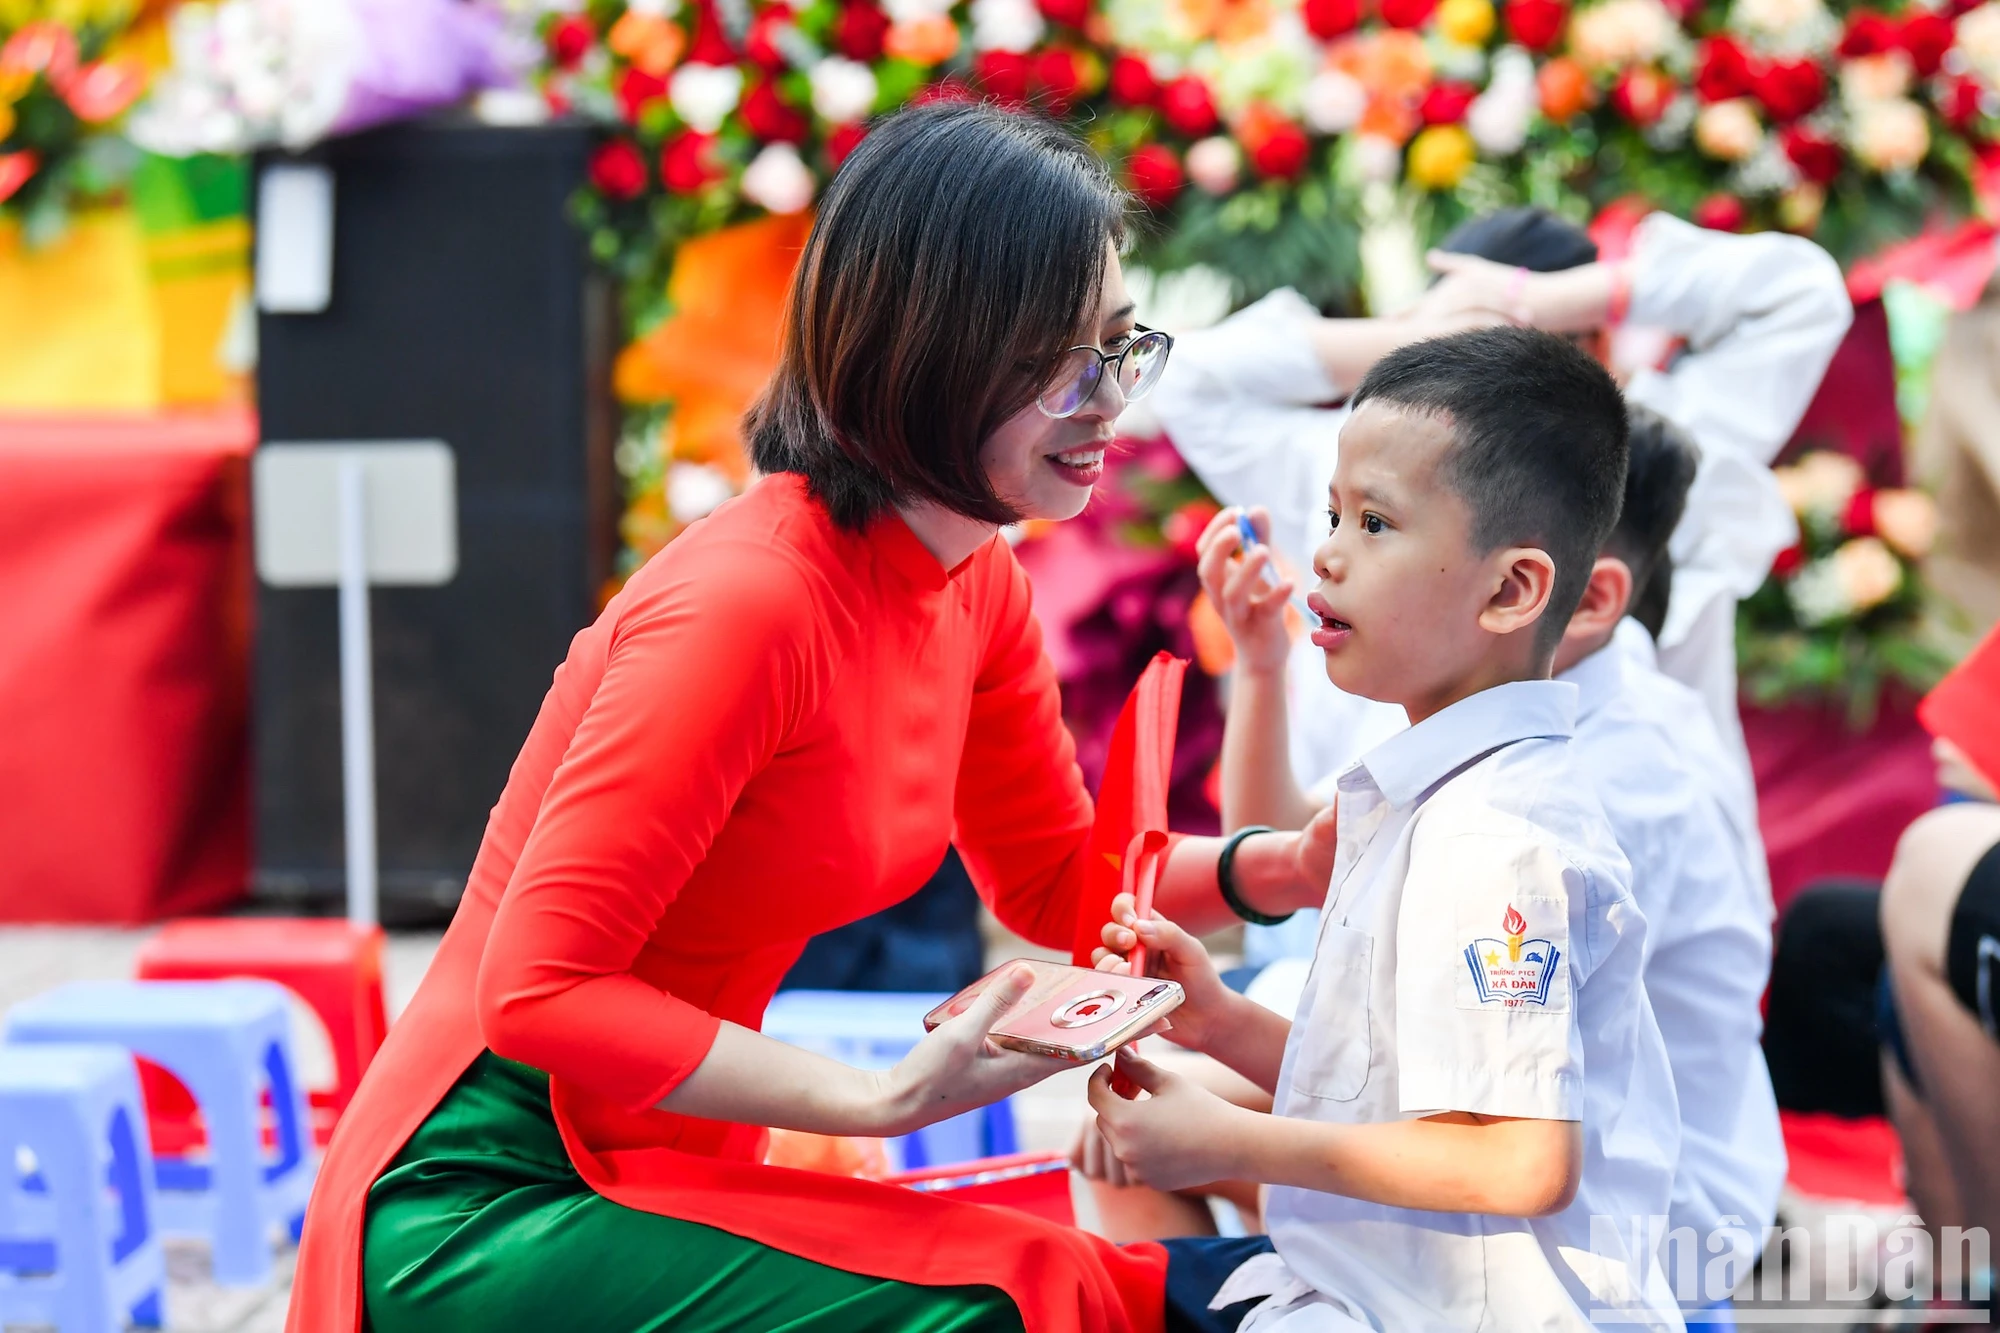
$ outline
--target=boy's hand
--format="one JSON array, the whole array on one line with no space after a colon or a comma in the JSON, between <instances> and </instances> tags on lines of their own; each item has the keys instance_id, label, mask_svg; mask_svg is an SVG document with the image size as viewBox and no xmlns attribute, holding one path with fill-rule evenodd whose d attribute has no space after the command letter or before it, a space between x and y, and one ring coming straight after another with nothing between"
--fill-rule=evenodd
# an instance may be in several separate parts
<instances>
[{"instance_id":1,"label":"boy's hand","mask_svg":"<svg viewBox=\"0 0 2000 1333\"><path fill-rule=\"evenodd\" d=\"M1088 1098L1097 1115L1097 1132L1123 1171L1124 1181L1171 1192L1242 1174L1231 1157L1252 1113L1226 1101L1186 1078L1169 1072L1121 1048L1116 1057L1115 1072L1141 1089L1146 1096L1128 1102L1112 1089L1113 1066L1099 1066L1089 1079Z\"/></svg>"},{"instance_id":2,"label":"boy's hand","mask_svg":"<svg viewBox=\"0 0 2000 1333\"><path fill-rule=\"evenodd\" d=\"M1175 923L1156 916L1138 920L1134 896L1120 892L1111 903L1111 918L1102 931L1103 946L1093 952L1093 962L1099 970L1122 971L1127 967L1126 955L1140 942L1147 947L1148 974L1179 982L1185 994L1185 1001L1173 1011L1163 1034L1180 1045L1204 1052L1212 1036L1220 1029L1230 1004L1244 1001L1224 984L1204 946Z\"/></svg>"},{"instance_id":3,"label":"boy's hand","mask_svg":"<svg viewBox=\"0 0 2000 1333\"><path fill-rule=\"evenodd\" d=\"M1270 515L1260 507L1247 511L1260 540L1244 559L1235 559L1242 549L1236 506L1219 511L1199 539L1197 568L1202 588L1234 640L1241 670L1266 676L1282 673L1291 643L1285 612L1294 585L1278 575L1269 545Z\"/></svg>"}]
</instances>

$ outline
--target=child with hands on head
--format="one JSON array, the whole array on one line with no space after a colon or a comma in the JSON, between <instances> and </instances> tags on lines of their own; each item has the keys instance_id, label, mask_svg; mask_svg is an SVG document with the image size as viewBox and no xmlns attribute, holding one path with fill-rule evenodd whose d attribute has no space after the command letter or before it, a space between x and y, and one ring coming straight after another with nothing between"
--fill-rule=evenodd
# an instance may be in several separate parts
<instances>
[{"instance_id":1,"label":"child with hands on head","mask_svg":"<svg viewBox=\"0 0 2000 1333\"><path fill-rule=\"evenodd\" d=\"M1131 899L1115 902L1100 967L1143 943L1152 969L1186 989L1169 1037L1220 1061L1273 1095L1270 1114L1237 1106L1128 1052L1115 1071L1144 1094L1128 1101L1100 1069L1088 1091L1103 1144L1084 1155L1114 1159L1123 1178L1168 1190L1231 1177L1267 1183L1268 1243L1206 1238L1168 1242L1170 1326L1203 1330L1584 1329L1603 1316L1658 1329L1681 1327L1645 1224L1667 1211L1679 1118L1662 1042L1640 980L1645 930L1608 820L1568 755L1577 687L1549 679L1555 650L1620 509L1626 463L1626 408L1613 380L1583 351L1549 334L1503 326L1419 342L1384 357L1357 389L1329 493L1330 534L1314 555L1313 640L1341 689L1403 706L1412 722L1341 775L1331 811L1335 855L1311 977L1291 1022L1226 989L1202 946L1172 921L1137 918ZM1259 609L1268 633L1237 638L1249 671L1282 663L1285 586L1254 549L1225 587ZM1218 1266L1217 1246L1243 1262Z\"/></svg>"}]
</instances>

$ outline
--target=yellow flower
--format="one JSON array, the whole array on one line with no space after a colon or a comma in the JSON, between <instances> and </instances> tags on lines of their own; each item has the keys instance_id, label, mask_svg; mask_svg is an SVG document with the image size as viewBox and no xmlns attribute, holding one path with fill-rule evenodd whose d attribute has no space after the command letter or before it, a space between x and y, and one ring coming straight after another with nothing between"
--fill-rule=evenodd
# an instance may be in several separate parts
<instances>
[{"instance_id":1,"label":"yellow flower","mask_svg":"<svg viewBox=\"0 0 2000 1333\"><path fill-rule=\"evenodd\" d=\"M1801 234L1810 234L1817 228L1825 205L1825 188L1813 182L1800 182L1780 196L1777 207L1779 223L1785 230Z\"/></svg>"},{"instance_id":2,"label":"yellow flower","mask_svg":"<svg viewBox=\"0 0 2000 1333\"><path fill-rule=\"evenodd\" d=\"M1495 26L1495 13L1490 0L1444 0L1437 12L1438 29L1451 42L1465 46L1481 46L1491 35Z\"/></svg>"},{"instance_id":3,"label":"yellow flower","mask_svg":"<svg viewBox=\"0 0 2000 1333\"><path fill-rule=\"evenodd\" d=\"M0 141L5 141L11 134L15 126L17 117L11 105L0 100Z\"/></svg>"},{"instance_id":4,"label":"yellow flower","mask_svg":"<svg viewBox=\"0 0 2000 1333\"><path fill-rule=\"evenodd\" d=\"M1828 451L1811 451L1791 465L1774 469L1774 477L1790 508L1798 515L1838 515L1866 479L1860 464L1849 456Z\"/></svg>"},{"instance_id":5,"label":"yellow flower","mask_svg":"<svg viewBox=\"0 0 2000 1333\"><path fill-rule=\"evenodd\" d=\"M1893 595L1901 584L1902 568L1894 555L1882 541L1872 537L1861 537L1846 542L1829 558L1846 599L1856 612L1865 612Z\"/></svg>"},{"instance_id":6,"label":"yellow flower","mask_svg":"<svg viewBox=\"0 0 2000 1333\"><path fill-rule=\"evenodd\" d=\"M1722 161L1739 162L1752 157L1763 144L1764 132L1750 101L1744 97L1715 102L1703 108L1696 118L1694 126L1694 140L1704 154Z\"/></svg>"},{"instance_id":7,"label":"yellow flower","mask_svg":"<svg viewBox=\"0 0 2000 1333\"><path fill-rule=\"evenodd\" d=\"M1442 190L1456 186L1473 164L1477 153L1471 136L1463 127L1455 125L1430 126L1415 137L1409 148L1406 169L1409 180L1425 189Z\"/></svg>"}]
</instances>

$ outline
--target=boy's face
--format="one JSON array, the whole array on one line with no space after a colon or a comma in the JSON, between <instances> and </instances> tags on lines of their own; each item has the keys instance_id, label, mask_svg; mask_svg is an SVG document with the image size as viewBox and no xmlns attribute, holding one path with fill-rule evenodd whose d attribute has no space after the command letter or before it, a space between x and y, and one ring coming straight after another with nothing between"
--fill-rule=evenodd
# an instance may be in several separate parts
<instances>
[{"instance_id":1,"label":"boy's face","mask_svg":"<svg viewBox=\"0 0 2000 1333\"><path fill-rule=\"evenodd\" d=\"M1446 421L1373 399L1356 410L1343 427L1329 500L1332 531L1315 553L1316 588L1309 601L1323 622L1311 637L1324 653L1328 677L1346 692L1405 705L1415 722L1473 691L1520 673L1496 654L1494 631L1520 627L1506 609L1519 548L1480 555L1472 549L1472 511L1441 474L1454 440ZM1497 597L1503 608L1499 621L1494 616Z\"/></svg>"}]
</instances>

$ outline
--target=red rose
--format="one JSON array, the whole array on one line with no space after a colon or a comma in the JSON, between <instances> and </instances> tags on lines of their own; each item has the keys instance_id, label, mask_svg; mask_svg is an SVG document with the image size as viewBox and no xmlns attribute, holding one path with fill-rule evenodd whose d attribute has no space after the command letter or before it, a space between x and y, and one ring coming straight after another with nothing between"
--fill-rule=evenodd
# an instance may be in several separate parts
<instances>
[{"instance_id":1,"label":"red rose","mask_svg":"<svg viewBox=\"0 0 2000 1333\"><path fill-rule=\"evenodd\" d=\"M866 136L867 130L862 124L849 123L834 127L828 134L825 143L826 153L830 164L836 168L857 148Z\"/></svg>"},{"instance_id":2,"label":"red rose","mask_svg":"<svg viewBox=\"0 0 2000 1333\"><path fill-rule=\"evenodd\" d=\"M1430 18L1436 7L1438 0L1379 0L1379 13L1385 23L1394 28L1413 29L1419 27Z\"/></svg>"},{"instance_id":3,"label":"red rose","mask_svg":"<svg viewBox=\"0 0 2000 1333\"><path fill-rule=\"evenodd\" d=\"M1361 6L1359 0L1304 0L1303 17L1310 31L1321 40L1330 41L1356 28L1361 20Z\"/></svg>"},{"instance_id":4,"label":"red rose","mask_svg":"<svg viewBox=\"0 0 2000 1333\"><path fill-rule=\"evenodd\" d=\"M1560 0L1506 0L1504 11L1506 26L1516 42L1532 51L1544 51L1554 46L1560 37L1568 17L1568 6Z\"/></svg>"},{"instance_id":5,"label":"red rose","mask_svg":"<svg viewBox=\"0 0 2000 1333\"><path fill-rule=\"evenodd\" d=\"M1894 49L1899 45L1901 34L1896 24L1881 13L1866 9L1859 9L1850 14L1838 51L1842 57L1854 58L1881 54Z\"/></svg>"},{"instance_id":6,"label":"red rose","mask_svg":"<svg viewBox=\"0 0 2000 1333\"><path fill-rule=\"evenodd\" d=\"M766 70L774 73L783 70L788 62L774 40L776 32L792 24L791 10L783 5L775 5L760 13L751 25L745 39L744 52L753 63Z\"/></svg>"},{"instance_id":7,"label":"red rose","mask_svg":"<svg viewBox=\"0 0 2000 1333\"><path fill-rule=\"evenodd\" d=\"M643 192L647 183L647 171L645 159L635 144L625 139L614 139L601 144L592 155L587 168L591 184L607 198L622 201L633 199Z\"/></svg>"},{"instance_id":8,"label":"red rose","mask_svg":"<svg viewBox=\"0 0 2000 1333\"><path fill-rule=\"evenodd\" d=\"M1185 186L1186 177L1178 157L1170 148L1160 144L1146 144L1135 150L1128 161L1127 174L1132 193L1146 206L1157 209L1164 208L1171 204Z\"/></svg>"},{"instance_id":9,"label":"red rose","mask_svg":"<svg viewBox=\"0 0 2000 1333\"><path fill-rule=\"evenodd\" d=\"M587 17L578 14L563 16L552 23L545 36L546 45L552 59L560 68L573 69L578 65L594 43L597 34Z\"/></svg>"},{"instance_id":10,"label":"red rose","mask_svg":"<svg viewBox=\"0 0 2000 1333\"><path fill-rule=\"evenodd\" d=\"M1966 132L1981 113L1982 91L1977 81L1968 77L1961 76L1952 79L1940 93L1938 99L1940 113L1952 128L1961 133Z\"/></svg>"},{"instance_id":11,"label":"red rose","mask_svg":"<svg viewBox=\"0 0 2000 1333\"><path fill-rule=\"evenodd\" d=\"M669 141L662 151L660 169L662 182L671 191L684 194L694 193L723 178L725 170L716 150L717 142L715 136L694 131L684 131Z\"/></svg>"},{"instance_id":12,"label":"red rose","mask_svg":"<svg viewBox=\"0 0 2000 1333\"><path fill-rule=\"evenodd\" d=\"M1928 78L1937 73L1954 41L1954 30L1950 20L1936 13L1918 9L1907 14L1901 26L1900 45L1909 56L1916 75L1921 78Z\"/></svg>"},{"instance_id":13,"label":"red rose","mask_svg":"<svg viewBox=\"0 0 2000 1333\"><path fill-rule=\"evenodd\" d=\"M1441 82L1434 85L1426 92L1420 107L1420 113L1425 123L1433 125L1458 123L1464 119L1477 94L1476 89L1464 83Z\"/></svg>"},{"instance_id":14,"label":"red rose","mask_svg":"<svg viewBox=\"0 0 2000 1333\"><path fill-rule=\"evenodd\" d=\"M891 21L881 9L863 0L851 0L842 9L833 26L835 40L844 57L861 62L869 62L881 57L884 38Z\"/></svg>"},{"instance_id":15,"label":"red rose","mask_svg":"<svg viewBox=\"0 0 2000 1333\"><path fill-rule=\"evenodd\" d=\"M1781 580L1788 578L1804 564L1804 554L1801 544L1795 543L1779 553L1774 559L1771 571L1772 576Z\"/></svg>"},{"instance_id":16,"label":"red rose","mask_svg":"<svg viewBox=\"0 0 2000 1333\"><path fill-rule=\"evenodd\" d=\"M1016 105L1025 103L1028 96L1032 67L1029 58L1022 53L997 50L989 50L979 54L973 65L974 75L982 88L998 101Z\"/></svg>"},{"instance_id":17,"label":"red rose","mask_svg":"<svg viewBox=\"0 0 2000 1333\"><path fill-rule=\"evenodd\" d=\"M1877 531L1874 514L1875 491L1864 486L1851 496L1843 512L1841 522L1842 529L1849 535L1855 537L1874 536Z\"/></svg>"},{"instance_id":18,"label":"red rose","mask_svg":"<svg viewBox=\"0 0 2000 1333\"><path fill-rule=\"evenodd\" d=\"M1159 94L1159 86L1145 60L1134 55L1121 53L1113 60L1109 73L1109 89L1114 99L1123 104L1134 106L1149 106L1155 103Z\"/></svg>"},{"instance_id":19,"label":"red rose","mask_svg":"<svg viewBox=\"0 0 2000 1333\"><path fill-rule=\"evenodd\" d=\"M1197 558L1199 539L1209 524L1220 511L1220 507L1210 499L1194 499L1186 502L1171 512L1161 524L1161 531L1170 548L1191 562Z\"/></svg>"},{"instance_id":20,"label":"red rose","mask_svg":"<svg viewBox=\"0 0 2000 1333\"><path fill-rule=\"evenodd\" d=\"M1715 102L1747 95L1753 87L1754 73L1749 56L1738 43L1725 36L1710 37L1700 45L1693 83L1698 96L1703 102Z\"/></svg>"},{"instance_id":21,"label":"red rose","mask_svg":"<svg viewBox=\"0 0 2000 1333\"><path fill-rule=\"evenodd\" d=\"M1635 67L1628 70L1620 77L1611 94L1611 104L1615 110L1633 124L1643 128L1656 122L1664 112L1675 91L1673 81L1660 71L1644 67Z\"/></svg>"},{"instance_id":22,"label":"red rose","mask_svg":"<svg viewBox=\"0 0 2000 1333\"><path fill-rule=\"evenodd\" d=\"M1076 53L1063 48L1051 48L1035 58L1033 64L1035 84L1044 97L1051 112L1058 115L1067 111L1078 99L1084 91L1085 72Z\"/></svg>"},{"instance_id":23,"label":"red rose","mask_svg":"<svg viewBox=\"0 0 2000 1333\"><path fill-rule=\"evenodd\" d=\"M647 103L666 95L667 85L664 79L633 66L625 69L620 77L614 94L627 123L636 123Z\"/></svg>"},{"instance_id":24,"label":"red rose","mask_svg":"<svg viewBox=\"0 0 2000 1333\"><path fill-rule=\"evenodd\" d=\"M1718 193L1704 199L1693 209L1692 220L1698 226L1713 230L1733 232L1740 230L1747 219L1747 212L1741 200L1732 194Z\"/></svg>"},{"instance_id":25,"label":"red rose","mask_svg":"<svg viewBox=\"0 0 2000 1333\"><path fill-rule=\"evenodd\" d=\"M806 138L811 123L804 113L788 104L781 98L773 81L765 78L752 86L743 98L740 109L745 124L763 141L802 143Z\"/></svg>"},{"instance_id":26,"label":"red rose","mask_svg":"<svg viewBox=\"0 0 2000 1333\"><path fill-rule=\"evenodd\" d=\"M711 4L704 3L698 8L695 30L685 57L688 63L724 66L736 63L739 54L718 19Z\"/></svg>"},{"instance_id":27,"label":"red rose","mask_svg":"<svg viewBox=\"0 0 2000 1333\"><path fill-rule=\"evenodd\" d=\"M1273 179L1292 179L1305 168L1311 144L1303 129L1288 121L1275 121L1267 127L1256 146L1249 148L1248 157L1253 169L1261 176Z\"/></svg>"},{"instance_id":28,"label":"red rose","mask_svg":"<svg viewBox=\"0 0 2000 1333\"><path fill-rule=\"evenodd\" d=\"M1777 122L1783 123L1796 120L1821 104L1826 94L1825 77L1817 65L1807 59L1774 61L1755 76L1753 93Z\"/></svg>"},{"instance_id":29,"label":"red rose","mask_svg":"<svg viewBox=\"0 0 2000 1333\"><path fill-rule=\"evenodd\" d=\"M1212 131L1218 121L1210 92L1198 76L1190 74L1175 79L1163 87L1160 102L1162 114L1172 129L1190 137L1199 137Z\"/></svg>"},{"instance_id":30,"label":"red rose","mask_svg":"<svg viewBox=\"0 0 2000 1333\"><path fill-rule=\"evenodd\" d=\"M1090 0L1038 0L1039 7L1044 16L1053 22L1077 28L1082 27L1088 19L1090 11Z\"/></svg>"},{"instance_id":31,"label":"red rose","mask_svg":"<svg viewBox=\"0 0 2000 1333\"><path fill-rule=\"evenodd\" d=\"M1841 148L1832 140L1798 125L1785 128L1779 141L1784 152L1805 179L1821 185L1829 184L1838 176L1842 163Z\"/></svg>"}]
</instances>

